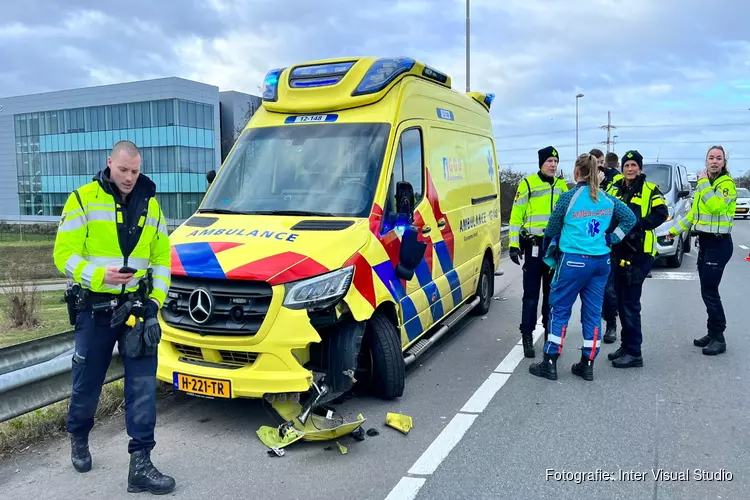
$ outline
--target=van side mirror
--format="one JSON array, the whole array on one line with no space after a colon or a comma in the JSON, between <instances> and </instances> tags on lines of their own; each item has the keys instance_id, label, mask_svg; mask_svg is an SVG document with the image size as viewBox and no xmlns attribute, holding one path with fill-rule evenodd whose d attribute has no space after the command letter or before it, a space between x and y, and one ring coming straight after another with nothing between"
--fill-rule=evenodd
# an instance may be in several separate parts
<instances>
[{"instance_id":1,"label":"van side mirror","mask_svg":"<svg viewBox=\"0 0 750 500\"><path fill-rule=\"evenodd\" d=\"M208 183L211 184L215 178L216 176L216 171L212 169L208 173L207 171L206 178Z\"/></svg>"},{"instance_id":2,"label":"van side mirror","mask_svg":"<svg viewBox=\"0 0 750 500\"><path fill-rule=\"evenodd\" d=\"M425 242L418 241L417 235L418 229L412 224L406 226L402 237L399 258L400 261L395 270L397 277L406 280L411 280L414 275L415 270L424 257L427 246Z\"/></svg>"},{"instance_id":3,"label":"van side mirror","mask_svg":"<svg viewBox=\"0 0 750 500\"><path fill-rule=\"evenodd\" d=\"M677 193L678 198L686 198L690 196L690 191L688 190L682 190Z\"/></svg>"},{"instance_id":4,"label":"van side mirror","mask_svg":"<svg viewBox=\"0 0 750 500\"><path fill-rule=\"evenodd\" d=\"M412 186L409 182L399 181L396 186L396 211L398 215L404 215L408 216L408 220L411 221L414 213L414 191Z\"/></svg>"}]
</instances>

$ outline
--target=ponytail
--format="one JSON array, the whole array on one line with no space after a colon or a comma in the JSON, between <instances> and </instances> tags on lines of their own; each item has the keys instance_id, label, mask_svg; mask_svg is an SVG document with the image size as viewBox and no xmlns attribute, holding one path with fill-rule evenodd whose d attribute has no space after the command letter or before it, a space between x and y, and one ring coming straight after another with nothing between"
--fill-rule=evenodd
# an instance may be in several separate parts
<instances>
[{"instance_id":1,"label":"ponytail","mask_svg":"<svg viewBox=\"0 0 750 500\"><path fill-rule=\"evenodd\" d=\"M598 202L599 198L599 187L598 170L596 158L591 153L584 153L577 158L575 166L579 173L579 178L588 180L590 196L593 202Z\"/></svg>"}]
</instances>

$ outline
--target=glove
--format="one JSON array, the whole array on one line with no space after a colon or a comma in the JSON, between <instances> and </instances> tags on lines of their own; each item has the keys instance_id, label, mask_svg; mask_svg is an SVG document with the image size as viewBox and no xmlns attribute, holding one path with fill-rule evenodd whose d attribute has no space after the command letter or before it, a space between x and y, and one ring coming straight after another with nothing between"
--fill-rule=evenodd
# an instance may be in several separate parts
<instances>
[{"instance_id":1,"label":"glove","mask_svg":"<svg viewBox=\"0 0 750 500\"><path fill-rule=\"evenodd\" d=\"M509 255L511 259L515 264L520 265L519 259L522 260L523 258L519 248L515 247L511 247L509 250Z\"/></svg>"},{"instance_id":2,"label":"glove","mask_svg":"<svg viewBox=\"0 0 750 500\"><path fill-rule=\"evenodd\" d=\"M129 316L133 305L132 301L127 301L120 306L113 312L110 323L110 328L117 328L123 325Z\"/></svg>"},{"instance_id":3,"label":"glove","mask_svg":"<svg viewBox=\"0 0 750 500\"><path fill-rule=\"evenodd\" d=\"M605 236L606 245L611 248L612 248L613 244L612 238L612 234L610 233L606 233Z\"/></svg>"},{"instance_id":4,"label":"glove","mask_svg":"<svg viewBox=\"0 0 750 500\"><path fill-rule=\"evenodd\" d=\"M156 318L158 313L159 307L154 301L149 299L144 307L144 313L143 318L146 319L152 318Z\"/></svg>"},{"instance_id":5,"label":"glove","mask_svg":"<svg viewBox=\"0 0 750 500\"><path fill-rule=\"evenodd\" d=\"M161 336L161 330L158 319L154 316L145 320L144 327L144 340L146 347L152 348L157 346L159 344Z\"/></svg>"}]
</instances>

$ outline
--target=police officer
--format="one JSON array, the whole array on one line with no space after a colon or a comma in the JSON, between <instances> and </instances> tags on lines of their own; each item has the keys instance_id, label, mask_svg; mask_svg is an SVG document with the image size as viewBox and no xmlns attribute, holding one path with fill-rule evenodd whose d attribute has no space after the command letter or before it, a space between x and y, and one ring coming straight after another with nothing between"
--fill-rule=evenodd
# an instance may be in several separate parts
<instances>
[{"instance_id":1,"label":"police officer","mask_svg":"<svg viewBox=\"0 0 750 500\"><path fill-rule=\"evenodd\" d=\"M565 181L556 177L559 160L559 153L554 147L548 146L538 151L539 171L523 179L519 184L510 218L509 243L509 254L512 261L520 265L519 259L525 260L523 267L523 288L521 332L525 357L533 358L535 354L533 344L533 332L536 326L539 297L541 284L543 292L542 314L546 341L549 330L549 296L552 273L549 267L544 262L541 250L544 231L557 201L562 194L568 191Z\"/></svg>"},{"instance_id":2,"label":"police officer","mask_svg":"<svg viewBox=\"0 0 750 500\"><path fill-rule=\"evenodd\" d=\"M641 297L643 284L652 267L656 255L654 230L668 219L668 209L662 194L656 185L646 180L646 176L642 173L643 157L638 151L632 150L625 153L622 158L622 178L615 181L608 193L623 201L635 214L637 221L632 231L618 244L613 247L616 269L614 281L622 327L621 347L608 355L614 367L620 368L639 367L643 366L642 356Z\"/></svg>"},{"instance_id":3,"label":"police officer","mask_svg":"<svg viewBox=\"0 0 750 500\"><path fill-rule=\"evenodd\" d=\"M76 283L66 293L75 329L75 352L72 362L73 383L66 429L71 435L71 460L77 472L87 472L93 467L88 445L88 436L92 428L102 386L116 342L124 365L125 387L125 418L129 441L130 465L128 479L128 492L149 491L156 494L168 493L175 488L175 479L161 474L150 461L150 453L155 445L157 344L162 336L156 313L165 300L170 281L170 248L164 215L155 197L156 185L140 171L142 158L139 149L131 141L120 141L114 145L106 168L97 174L92 181L71 193L63 209L54 249L54 261L58 270ZM136 328L128 327L125 322L132 316L138 317Z\"/></svg>"},{"instance_id":4,"label":"police officer","mask_svg":"<svg viewBox=\"0 0 750 500\"><path fill-rule=\"evenodd\" d=\"M588 381L593 380L593 364L599 352L601 340L601 311L606 283L611 270L610 261L611 246L621 241L636 223L636 219L632 212L624 203L600 190L601 177L593 154L582 154L576 161L574 173L577 183L575 188L561 196L550 219L545 235L545 259L557 269L552 281L550 303L552 313L550 332L544 346L544 358L542 362L529 365L531 375L557 380L556 362L561 352L572 308L579 294L582 302L581 315L584 341L580 361L572 366L572 373Z\"/></svg>"},{"instance_id":5,"label":"police officer","mask_svg":"<svg viewBox=\"0 0 750 500\"><path fill-rule=\"evenodd\" d=\"M717 145L710 148L706 156L706 170L700 175L690 212L670 229L668 239L672 239L685 231L693 230L697 232L699 241L698 270L702 296L707 312L707 334L693 341L695 346L702 347L703 355L717 355L726 351L726 341L724 335L726 327L726 319L718 289L726 266L733 254L733 245L731 235L737 195L735 183L728 173L726 155L722 146Z\"/></svg>"},{"instance_id":6,"label":"police officer","mask_svg":"<svg viewBox=\"0 0 750 500\"><path fill-rule=\"evenodd\" d=\"M615 342L617 337L616 333L617 327L617 314L618 306L614 283L615 270L616 270L615 259L612 259L612 269L607 282L602 310L602 316L606 323L606 330L603 339L604 342L610 344ZM601 184L602 189L608 191L614 183L623 177L618 168L618 163L619 159L617 154L613 152L608 152L604 158L603 171L604 175L604 179Z\"/></svg>"}]
</instances>

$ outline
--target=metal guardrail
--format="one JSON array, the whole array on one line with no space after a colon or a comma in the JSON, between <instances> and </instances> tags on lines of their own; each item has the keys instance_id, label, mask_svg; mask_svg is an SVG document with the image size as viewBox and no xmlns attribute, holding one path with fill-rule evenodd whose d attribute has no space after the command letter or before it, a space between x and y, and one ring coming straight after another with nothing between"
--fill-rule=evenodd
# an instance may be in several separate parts
<instances>
[{"instance_id":1,"label":"metal guardrail","mask_svg":"<svg viewBox=\"0 0 750 500\"><path fill-rule=\"evenodd\" d=\"M0 423L70 397L72 380L71 371L75 340L73 330L0 349ZM124 377L124 368L116 346L111 363L105 379L106 384ZM501 238L507 238L510 226L504 224L501 228Z\"/></svg>"},{"instance_id":2,"label":"metal guardrail","mask_svg":"<svg viewBox=\"0 0 750 500\"><path fill-rule=\"evenodd\" d=\"M0 423L60 401L70 397L72 381L71 377L72 359L74 348L74 331L70 331L0 349ZM106 384L124 377L124 369L116 347L105 380Z\"/></svg>"}]
</instances>

